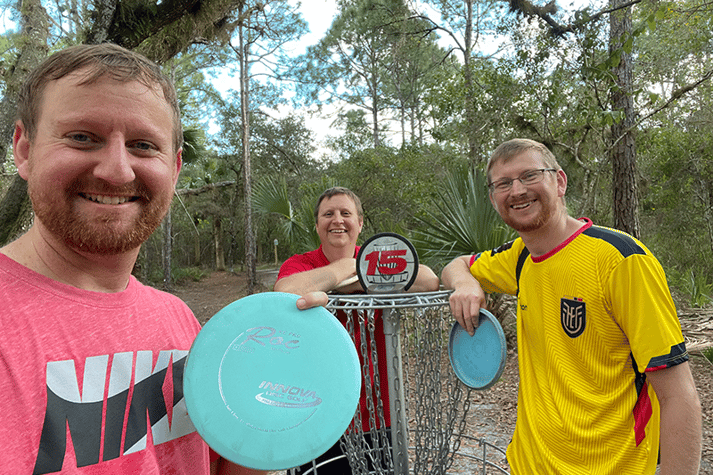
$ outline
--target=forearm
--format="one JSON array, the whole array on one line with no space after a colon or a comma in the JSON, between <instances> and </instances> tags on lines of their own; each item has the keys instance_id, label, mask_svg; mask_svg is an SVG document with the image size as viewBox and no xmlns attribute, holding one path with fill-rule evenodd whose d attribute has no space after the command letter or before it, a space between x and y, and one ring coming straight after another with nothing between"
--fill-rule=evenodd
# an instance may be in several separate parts
<instances>
[{"instance_id":1,"label":"forearm","mask_svg":"<svg viewBox=\"0 0 713 475\"><path fill-rule=\"evenodd\" d=\"M701 405L688 361L671 367L646 373L648 379L652 385L659 401L660 407L660 427L661 475L692 475L698 473L701 455L702 433Z\"/></svg>"},{"instance_id":2,"label":"forearm","mask_svg":"<svg viewBox=\"0 0 713 475\"><path fill-rule=\"evenodd\" d=\"M661 436L660 446L661 454L661 475L690 475L698 474L701 455L702 434L700 404L697 395L686 395L686 397L666 402L661 406L661 422L660 426Z\"/></svg>"},{"instance_id":3,"label":"forearm","mask_svg":"<svg viewBox=\"0 0 713 475\"><path fill-rule=\"evenodd\" d=\"M455 319L470 335L474 335L474 330L478 326L480 309L484 306L485 295L478 281L472 276L468 267L468 257L464 256L455 259L445 267L442 273L442 281L445 288L454 289L449 298L450 308Z\"/></svg>"},{"instance_id":4,"label":"forearm","mask_svg":"<svg viewBox=\"0 0 713 475\"><path fill-rule=\"evenodd\" d=\"M465 285L472 285L477 282L470 272L465 257L459 257L450 262L443 270L441 276L441 282L446 289L456 289Z\"/></svg>"},{"instance_id":5,"label":"forearm","mask_svg":"<svg viewBox=\"0 0 713 475\"><path fill-rule=\"evenodd\" d=\"M419 265L417 276L412 286L408 290L408 292L426 292L438 290L440 282L436 274L427 266L423 265Z\"/></svg>"},{"instance_id":6,"label":"forearm","mask_svg":"<svg viewBox=\"0 0 713 475\"><path fill-rule=\"evenodd\" d=\"M341 260L333 262L326 266L298 273L279 279L275 284L273 290L279 292L286 292L300 295L304 295L311 292L327 292L335 289L340 282L352 276L356 275L356 267L354 259L341 259Z\"/></svg>"}]
</instances>

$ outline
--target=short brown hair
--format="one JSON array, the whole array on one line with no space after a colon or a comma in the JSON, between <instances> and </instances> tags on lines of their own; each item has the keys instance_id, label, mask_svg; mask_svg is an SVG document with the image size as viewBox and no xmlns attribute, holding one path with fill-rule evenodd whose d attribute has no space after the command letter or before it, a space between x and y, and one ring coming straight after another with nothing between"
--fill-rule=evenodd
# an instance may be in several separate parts
<instances>
[{"instance_id":1,"label":"short brown hair","mask_svg":"<svg viewBox=\"0 0 713 475\"><path fill-rule=\"evenodd\" d=\"M347 188L338 186L327 189L318 198L314 212L315 222L319 221L318 220L318 215L320 206L322 201L326 198L330 198L337 195L345 195L352 199L355 204L358 216L363 219L363 212L362 205L360 199L354 192Z\"/></svg>"},{"instance_id":2,"label":"short brown hair","mask_svg":"<svg viewBox=\"0 0 713 475\"><path fill-rule=\"evenodd\" d=\"M77 45L66 48L49 56L28 75L19 93L18 106L18 119L22 121L30 140L34 139L40 110L40 106L46 85L51 81L60 79L76 71L87 69L86 75L80 84L90 84L102 78L107 77L120 82L138 81L149 88L161 87L164 98L173 111L173 139L174 153L182 147L183 138L179 107L176 92L173 84L162 72L159 66L142 55L111 43L96 45Z\"/></svg>"},{"instance_id":3,"label":"short brown hair","mask_svg":"<svg viewBox=\"0 0 713 475\"><path fill-rule=\"evenodd\" d=\"M546 167L560 170L561 168L556 158L548 148L543 144L533 140L521 138L516 138L505 142L498 146L489 158L486 168L486 175L489 183L490 181L490 173L493 165L499 162L508 160L528 150L533 150L539 153L545 163Z\"/></svg>"}]
</instances>

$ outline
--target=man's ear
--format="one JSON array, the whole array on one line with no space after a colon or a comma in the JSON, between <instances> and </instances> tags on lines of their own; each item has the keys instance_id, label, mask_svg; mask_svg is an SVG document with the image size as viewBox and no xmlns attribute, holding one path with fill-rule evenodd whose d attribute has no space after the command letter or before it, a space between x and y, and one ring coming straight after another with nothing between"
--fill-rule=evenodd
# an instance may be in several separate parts
<instances>
[{"instance_id":1,"label":"man's ear","mask_svg":"<svg viewBox=\"0 0 713 475\"><path fill-rule=\"evenodd\" d=\"M23 179L27 180L29 169L29 160L30 142L27 131L22 122L19 119L15 124L15 129L13 137L13 155L15 164L19 174Z\"/></svg>"},{"instance_id":2,"label":"man's ear","mask_svg":"<svg viewBox=\"0 0 713 475\"><path fill-rule=\"evenodd\" d=\"M178 178L180 174L180 171L182 167L182 148L180 148L177 153L176 156L176 167L174 177L174 187L176 186Z\"/></svg>"},{"instance_id":3,"label":"man's ear","mask_svg":"<svg viewBox=\"0 0 713 475\"><path fill-rule=\"evenodd\" d=\"M498 211L498 208L496 204L494 199L493 198L493 194L489 192L488 193L489 199L491 203L491 204L496 211Z\"/></svg>"},{"instance_id":4,"label":"man's ear","mask_svg":"<svg viewBox=\"0 0 713 475\"><path fill-rule=\"evenodd\" d=\"M557 171L558 198L564 197L566 193L567 185L567 174L561 169Z\"/></svg>"}]
</instances>

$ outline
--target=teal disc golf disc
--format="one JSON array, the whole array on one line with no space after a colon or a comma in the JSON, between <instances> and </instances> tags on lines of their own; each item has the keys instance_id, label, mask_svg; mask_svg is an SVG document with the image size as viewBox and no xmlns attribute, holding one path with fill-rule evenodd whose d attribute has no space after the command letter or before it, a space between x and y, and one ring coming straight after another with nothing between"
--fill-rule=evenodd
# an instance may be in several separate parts
<instances>
[{"instance_id":1,"label":"teal disc golf disc","mask_svg":"<svg viewBox=\"0 0 713 475\"><path fill-rule=\"evenodd\" d=\"M267 292L252 295L236 301L222 309L209 320L197 336L188 355L184 377L184 393L189 416L198 432L213 450L228 460L245 467L262 470L284 470L306 463L322 454L338 441L355 415L361 387L360 366L354 343L345 329L333 315L322 306L302 311L296 308L297 295L275 292Z\"/></svg>"},{"instance_id":2,"label":"teal disc golf disc","mask_svg":"<svg viewBox=\"0 0 713 475\"><path fill-rule=\"evenodd\" d=\"M448 350L451 365L456 376L467 386L475 389L482 390L489 388L499 379L503 372L506 360L506 340L502 327L495 317L485 309L480 309L479 324L472 337L457 321L453 326L450 333Z\"/></svg>"}]
</instances>

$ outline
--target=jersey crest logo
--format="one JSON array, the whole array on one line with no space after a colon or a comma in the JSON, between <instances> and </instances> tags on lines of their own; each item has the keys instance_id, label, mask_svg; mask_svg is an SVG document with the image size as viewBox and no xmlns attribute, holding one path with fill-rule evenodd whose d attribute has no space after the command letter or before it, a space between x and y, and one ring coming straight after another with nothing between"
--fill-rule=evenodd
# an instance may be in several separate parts
<instances>
[{"instance_id":1,"label":"jersey crest logo","mask_svg":"<svg viewBox=\"0 0 713 475\"><path fill-rule=\"evenodd\" d=\"M586 304L581 298L562 298L560 307L561 313L561 322L564 332L571 338L575 338L579 336L584 332L586 325Z\"/></svg>"}]
</instances>

